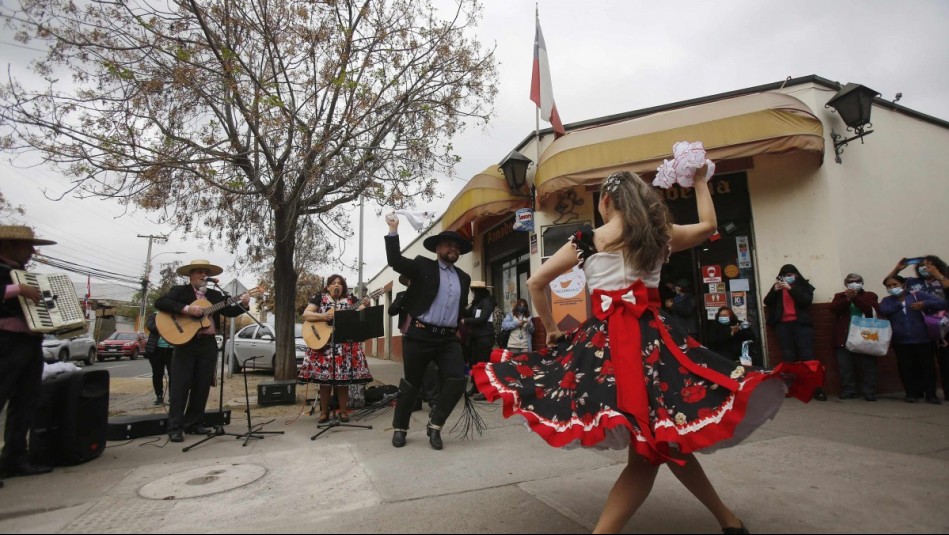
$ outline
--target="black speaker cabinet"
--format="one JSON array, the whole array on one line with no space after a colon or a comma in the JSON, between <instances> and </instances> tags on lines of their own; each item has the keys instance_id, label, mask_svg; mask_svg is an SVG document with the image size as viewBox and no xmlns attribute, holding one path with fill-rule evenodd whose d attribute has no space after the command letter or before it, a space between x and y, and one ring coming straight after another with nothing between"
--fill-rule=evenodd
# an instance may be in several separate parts
<instances>
[{"instance_id":1,"label":"black speaker cabinet","mask_svg":"<svg viewBox=\"0 0 949 535\"><path fill-rule=\"evenodd\" d=\"M262 383L258 384L258 405L293 404L297 401L295 392L296 384L295 380L287 381L276 381L268 383Z\"/></svg>"},{"instance_id":2,"label":"black speaker cabinet","mask_svg":"<svg viewBox=\"0 0 949 535\"><path fill-rule=\"evenodd\" d=\"M30 455L33 462L50 465L70 465L82 463L96 458L102 454L105 448L108 423L109 385L109 370L85 368L75 372L60 375L42 383L40 401L30 435Z\"/></svg>"}]
</instances>

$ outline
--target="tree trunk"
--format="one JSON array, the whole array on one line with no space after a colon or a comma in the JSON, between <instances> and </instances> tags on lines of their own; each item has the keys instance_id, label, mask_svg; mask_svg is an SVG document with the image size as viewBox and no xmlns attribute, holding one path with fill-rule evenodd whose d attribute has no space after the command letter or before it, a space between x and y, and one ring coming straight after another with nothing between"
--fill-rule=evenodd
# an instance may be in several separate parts
<instances>
[{"instance_id":1,"label":"tree trunk","mask_svg":"<svg viewBox=\"0 0 949 535\"><path fill-rule=\"evenodd\" d=\"M294 309L298 275L294 268L294 262L296 231L296 218L288 214L288 210L277 209L275 213L274 280L274 322L277 352L274 373L275 380L291 380L297 377L295 358L294 325L296 314Z\"/></svg>"}]
</instances>

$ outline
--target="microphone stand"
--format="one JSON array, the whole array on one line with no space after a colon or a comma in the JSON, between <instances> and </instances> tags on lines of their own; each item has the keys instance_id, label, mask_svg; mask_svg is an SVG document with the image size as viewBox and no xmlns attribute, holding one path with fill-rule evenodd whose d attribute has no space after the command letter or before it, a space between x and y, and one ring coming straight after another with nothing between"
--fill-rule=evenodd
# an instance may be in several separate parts
<instances>
[{"instance_id":1,"label":"microphone stand","mask_svg":"<svg viewBox=\"0 0 949 535\"><path fill-rule=\"evenodd\" d=\"M249 392L247 378L247 363L262 357L260 356L255 356L244 360L242 363L242 374L244 379L245 395L245 411L247 419L247 432L236 437L239 441L240 437L244 437L244 441L243 446L245 447L250 439L263 439L265 434L284 434L284 431L261 431L262 427L274 421L274 418L268 421L260 424L252 424L249 401Z\"/></svg>"},{"instance_id":2,"label":"microphone stand","mask_svg":"<svg viewBox=\"0 0 949 535\"><path fill-rule=\"evenodd\" d=\"M205 442L219 436L233 436L237 439L243 438L251 432L241 434L229 433L224 430L224 419L223 404L225 369L225 350L227 342L227 332L222 330L222 344L218 354L220 358L220 371L218 387L219 389L219 405L218 409L220 416L220 423L215 424L206 437L199 441L182 449L183 452L187 452ZM213 284L215 289L223 295L225 301L232 301L231 305L238 307L254 321L260 326L263 327L262 323L236 300L231 296L222 288L218 284L216 280L205 278L206 282ZM249 401L247 394L246 375L245 370L245 400ZM246 409L248 420L250 424L249 402ZM250 437L246 437L244 447L248 441ZM255 431L255 433L263 433L260 431ZM264 437L251 437L253 438L262 438Z\"/></svg>"}]
</instances>

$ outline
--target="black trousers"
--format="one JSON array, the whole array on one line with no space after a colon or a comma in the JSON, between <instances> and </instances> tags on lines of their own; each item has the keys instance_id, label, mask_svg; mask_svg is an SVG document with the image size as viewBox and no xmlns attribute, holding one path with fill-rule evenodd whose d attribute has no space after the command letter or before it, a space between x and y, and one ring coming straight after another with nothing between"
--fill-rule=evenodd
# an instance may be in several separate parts
<instances>
[{"instance_id":1,"label":"black trousers","mask_svg":"<svg viewBox=\"0 0 949 535\"><path fill-rule=\"evenodd\" d=\"M171 366L170 377L169 430L180 430L197 425L202 422L217 363L217 345L214 336L196 336L191 342L175 348Z\"/></svg>"},{"instance_id":2,"label":"black trousers","mask_svg":"<svg viewBox=\"0 0 949 535\"><path fill-rule=\"evenodd\" d=\"M460 341L456 336L432 336L425 333L403 336L403 363L405 380L417 388L422 386L426 370L430 362L434 361L438 368L439 376L442 382L449 378L456 378L465 379L465 368Z\"/></svg>"},{"instance_id":3,"label":"black trousers","mask_svg":"<svg viewBox=\"0 0 949 535\"><path fill-rule=\"evenodd\" d=\"M0 462L7 464L28 460L27 435L32 425L35 412L39 400L43 368L42 337L31 333L19 333L0 331L0 413L9 402L4 434L4 445L0 458Z\"/></svg>"},{"instance_id":4,"label":"black trousers","mask_svg":"<svg viewBox=\"0 0 949 535\"><path fill-rule=\"evenodd\" d=\"M934 348L931 342L912 344L892 344L896 357L900 378L905 390L905 395L910 398L935 397L936 385L934 354Z\"/></svg>"},{"instance_id":5,"label":"black trousers","mask_svg":"<svg viewBox=\"0 0 949 535\"><path fill-rule=\"evenodd\" d=\"M813 325L802 324L796 321L789 322L780 322L775 325L775 332L782 355L781 357L782 361L791 361L814 360L814 329Z\"/></svg>"},{"instance_id":6,"label":"black trousers","mask_svg":"<svg viewBox=\"0 0 949 535\"><path fill-rule=\"evenodd\" d=\"M167 368L169 380L171 376L171 364L173 359L174 347L156 347L154 351L147 356L151 366L152 372L152 381L153 387L156 397L163 397L164 389L163 379Z\"/></svg>"}]
</instances>

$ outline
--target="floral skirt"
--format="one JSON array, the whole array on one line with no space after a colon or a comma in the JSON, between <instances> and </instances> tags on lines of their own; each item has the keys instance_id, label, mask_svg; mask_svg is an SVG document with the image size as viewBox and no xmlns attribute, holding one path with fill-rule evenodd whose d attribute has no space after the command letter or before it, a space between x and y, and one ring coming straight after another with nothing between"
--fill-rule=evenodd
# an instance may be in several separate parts
<instances>
[{"instance_id":1,"label":"floral skirt","mask_svg":"<svg viewBox=\"0 0 949 535\"><path fill-rule=\"evenodd\" d=\"M355 344L337 344L333 353L329 351L329 346L319 350L308 349L298 376L301 381L323 384L361 384L373 382L361 344Z\"/></svg>"},{"instance_id":2,"label":"floral skirt","mask_svg":"<svg viewBox=\"0 0 949 535\"><path fill-rule=\"evenodd\" d=\"M529 353L516 354L506 350L495 350L490 363L478 365L472 372L478 388L490 401L502 398L504 417L522 416L530 428L554 447L587 447L619 449L632 445L640 455L657 464L673 459L672 455L717 449L737 444L777 413L788 391L788 382L800 383L791 392L805 402L810 400L814 386L823 382L822 368L816 362L802 364L795 370L766 370L743 366L700 345L677 324L660 315L658 323L652 309L644 312L638 320L642 347L625 354L641 358L643 389L634 384L618 384L610 348L608 321L592 318L570 333L560 344ZM617 388L635 389L640 404L633 407L636 415L619 409Z\"/></svg>"}]
</instances>

